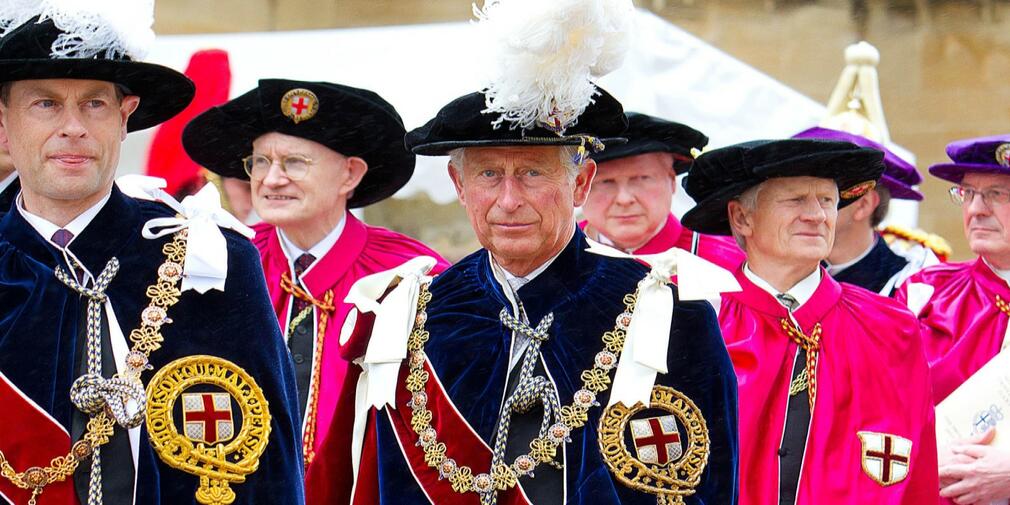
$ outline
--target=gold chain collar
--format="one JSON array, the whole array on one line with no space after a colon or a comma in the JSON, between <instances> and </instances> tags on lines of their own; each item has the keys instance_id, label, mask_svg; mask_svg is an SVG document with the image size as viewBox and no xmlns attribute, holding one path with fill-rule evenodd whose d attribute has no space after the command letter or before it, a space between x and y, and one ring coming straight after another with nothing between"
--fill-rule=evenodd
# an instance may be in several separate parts
<instances>
[{"instance_id":1,"label":"gold chain collar","mask_svg":"<svg viewBox=\"0 0 1010 505\"><path fill-rule=\"evenodd\" d=\"M158 280L146 289L150 304L141 312L141 325L128 335L133 345L126 357L126 369L123 379L140 381L140 375L149 368L149 353L160 348L164 339L160 327L173 321L167 316L167 310L179 301L181 294L178 283L182 280L186 249L187 230L183 229L175 234L172 241L163 245L162 250L167 259L158 269ZM81 460L88 458L96 448L108 442L114 431L115 424L105 410L90 418L82 438L74 443L67 455L54 457L47 467L32 467L22 472L16 472L0 450L0 474L19 488L33 490L28 505L35 505L37 498L47 485L64 480L73 474Z\"/></svg>"},{"instance_id":2,"label":"gold chain collar","mask_svg":"<svg viewBox=\"0 0 1010 505\"><path fill-rule=\"evenodd\" d=\"M315 455L314 449L316 430L316 419L318 415L319 382L321 370L321 359L324 343L324 339L330 316L335 309L334 300L334 292L331 288L325 292L322 300L317 299L292 281L286 272L281 276L281 288L287 293L294 297L310 304L292 320L287 331L289 339L294 330L303 320L311 315L314 307L320 310L316 332L310 380L310 389L306 414L305 430L303 434L303 443L304 465L306 469L314 459Z\"/></svg>"},{"instance_id":3,"label":"gold chain collar","mask_svg":"<svg viewBox=\"0 0 1010 505\"><path fill-rule=\"evenodd\" d=\"M430 377L424 366L426 359L423 347L431 335L423 327L427 319L426 307L431 297L427 283L422 285L418 299L415 325L408 342L410 372L404 383L411 396L408 406L412 409L411 426L418 437L425 454L425 461L429 467L438 469L440 476L449 480L453 490L459 493L475 492L482 495L507 490L517 485L519 477L531 474L540 463L553 463L559 446L570 441L570 433L587 423L589 408L599 405L597 395L607 390L611 381L609 373L616 366L637 300L637 291L624 297L625 311L617 317L615 328L601 336L605 349L596 355L593 368L583 371L580 376L584 387L574 393L572 403L561 408L559 414L561 421L550 427L546 437L537 437L530 442L530 452L517 457L511 465L498 464L488 473L474 474L473 469L457 463L446 455L447 445L439 440L438 433L432 426L432 412L426 408L428 398L424 391Z\"/></svg>"}]
</instances>

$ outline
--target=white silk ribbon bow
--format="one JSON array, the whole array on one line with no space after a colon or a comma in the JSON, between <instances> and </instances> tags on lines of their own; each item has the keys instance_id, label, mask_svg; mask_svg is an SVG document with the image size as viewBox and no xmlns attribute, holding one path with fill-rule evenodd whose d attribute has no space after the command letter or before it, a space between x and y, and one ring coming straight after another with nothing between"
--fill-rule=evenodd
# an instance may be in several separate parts
<instances>
[{"instance_id":1,"label":"white silk ribbon bow","mask_svg":"<svg viewBox=\"0 0 1010 505\"><path fill-rule=\"evenodd\" d=\"M182 291L193 289L202 294L212 289L224 291L227 275L228 259L227 242L219 227L231 229L251 239L255 232L221 207L220 195L214 184L207 184L198 192L183 199L181 203L162 189L167 185L163 179L137 175L127 175L117 179L117 184L124 193L131 197L161 202L173 209L178 215L174 217L153 218L144 224L141 234L148 239L156 239L188 228L187 249L184 266L184 276L181 287Z\"/></svg>"},{"instance_id":2,"label":"white silk ribbon bow","mask_svg":"<svg viewBox=\"0 0 1010 505\"><path fill-rule=\"evenodd\" d=\"M380 409L386 405L396 408L395 403L396 386L400 365L407 355L408 340L414 326L421 283L430 281L431 277L427 275L437 262L434 258L427 256L418 256L393 269L363 277L354 283L344 301L353 304L362 312L374 312L375 319L362 363L367 382L365 389L366 404L365 408L373 406Z\"/></svg>"},{"instance_id":3,"label":"white silk ribbon bow","mask_svg":"<svg viewBox=\"0 0 1010 505\"><path fill-rule=\"evenodd\" d=\"M640 260L648 264L652 269L638 284L638 297L615 374L608 406L621 402L630 408L640 402L649 406L651 393L659 373L667 373L667 358L674 301L669 283L673 275L678 275L678 291L680 300L704 300L718 297L723 292L739 291L741 287L732 274L720 267L679 248L672 248L662 253L642 255L628 254L589 239L589 252L610 257Z\"/></svg>"}]
</instances>

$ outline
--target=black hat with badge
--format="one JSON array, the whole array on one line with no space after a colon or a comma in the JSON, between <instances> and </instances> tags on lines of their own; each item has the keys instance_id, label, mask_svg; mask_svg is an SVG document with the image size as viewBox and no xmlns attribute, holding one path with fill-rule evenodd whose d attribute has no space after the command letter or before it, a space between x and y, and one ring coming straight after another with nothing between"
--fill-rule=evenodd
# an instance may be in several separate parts
<instances>
[{"instance_id":1,"label":"black hat with badge","mask_svg":"<svg viewBox=\"0 0 1010 505\"><path fill-rule=\"evenodd\" d=\"M425 155L444 155L454 149L466 147L539 146L565 145L586 146L595 150L610 147L624 142L622 135L628 124L621 103L603 89L596 87L597 94L573 124L566 128L562 128L561 120L556 118L532 124L528 129L506 124L494 124L498 115L487 111L487 98L484 92L474 92L455 99L440 110L435 117L422 126L408 133L405 138L406 147L416 154Z\"/></svg>"},{"instance_id":2,"label":"black hat with badge","mask_svg":"<svg viewBox=\"0 0 1010 505\"><path fill-rule=\"evenodd\" d=\"M265 133L276 132L313 141L343 155L363 158L369 169L347 203L350 208L362 207L389 197L409 181L415 166L415 156L403 147L404 126L395 108L376 93L368 90L326 82L312 82L278 79L262 79L256 88L220 106L209 109L192 120L184 130L182 139L185 150L197 163L222 176L248 179L241 160L252 153L253 142Z\"/></svg>"},{"instance_id":3,"label":"black hat with badge","mask_svg":"<svg viewBox=\"0 0 1010 505\"><path fill-rule=\"evenodd\" d=\"M761 140L742 143L707 152L698 157L682 184L686 192L698 203L680 219L684 226L701 233L730 236L731 232L726 205L750 188L772 178L809 176L834 180L839 188L839 208L847 206L874 188L884 169L883 152L846 142L806 139L788 139L784 140Z\"/></svg>"},{"instance_id":4,"label":"black hat with badge","mask_svg":"<svg viewBox=\"0 0 1010 505\"><path fill-rule=\"evenodd\" d=\"M128 2L121 10L128 12L113 14L90 10L91 6L82 4L72 13L49 11L42 15L40 5L27 5L26 11L5 13L9 16L0 21L0 83L42 79L80 79L106 81L120 85L126 94L141 97L138 107L128 118L127 131L143 130L166 121L186 108L195 94L194 83L183 74L164 66L137 61L147 50L154 37L152 12L145 12L143 2ZM142 22L145 15L150 22Z\"/></svg>"},{"instance_id":5,"label":"black hat with badge","mask_svg":"<svg viewBox=\"0 0 1010 505\"><path fill-rule=\"evenodd\" d=\"M636 112L627 112L628 126L623 135L627 139L627 143L611 146L599 153L592 155L593 159L600 163L648 153L659 152L671 153L673 157L673 168L678 175L685 173L689 170L694 159L692 151L704 148L710 139L701 132L683 124Z\"/></svg>"}]
</instances>

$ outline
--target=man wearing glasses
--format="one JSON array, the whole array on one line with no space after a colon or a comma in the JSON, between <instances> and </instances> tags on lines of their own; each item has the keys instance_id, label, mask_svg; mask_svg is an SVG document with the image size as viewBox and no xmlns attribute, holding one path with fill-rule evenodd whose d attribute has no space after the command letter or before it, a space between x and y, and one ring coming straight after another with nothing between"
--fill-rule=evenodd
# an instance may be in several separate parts
<instances>
[{"instance_id":1,"label":"man wearing glasses","mask_svg":"<svg viewBox=\"0 0 1010 505\"><path fill-rule=\"evenodd\" d=\"M1007 346L1010 285L1010 134L957 141L947 146L947 153L953 162L931 166L930 174L957 184L950 191L952 199L961 206L964 229L972 252L980 256L974 261L939 265L928 268L910 277L897 295L919 316L927 359L930 363L934 400L938 404ZM987 446L995 434L991 428L979 437L939 449L941 495L958 503L988 503L1010 498L1010 452Z\"/></svg>"},{"instance_id":2,"label":"man wearing glasses","mask_svg":"<svg viewBox=\"0 0 1010 505\"><path fill-rule=\"evenodd\" d=\"M440 258L434 251L415 240L389 230L366 225L346 211L386 199L403 186L413 174L415 157L403 147L404 126L394 107L372 91L331 83L265 79L254 90L194 118L183 132L184 147L194 160L222 176L248 179L251 183L253 207L264 222L257 226L254 241L260 251L270 295L288 345L295 368L302 421L308 503L345 503L349 497L333 495L351 478L350 439L355 387L360 369L341 357L338 338L351 305L343 303L352 284L363 276L393 268L418 255ZM324 443L347 451L347 457L315 456ZM347 439L326 442L327 434ZM437 273L449 265L442 262L433 269Z\"/></svg>"}]
</instances>

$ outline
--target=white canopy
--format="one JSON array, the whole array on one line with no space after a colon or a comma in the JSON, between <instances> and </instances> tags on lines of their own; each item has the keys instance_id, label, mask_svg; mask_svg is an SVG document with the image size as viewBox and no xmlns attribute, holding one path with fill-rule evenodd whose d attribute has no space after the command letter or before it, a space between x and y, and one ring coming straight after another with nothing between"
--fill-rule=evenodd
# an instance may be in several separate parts
<instances>
[{"instance_id":1,"label":"white canopy","mask_svg":"<svg viewBox=\"0 0 1010 505\"><path fill-rule=\"evenodd\" d=\"M192 53L200 49L217 48L228 50L232 67L232 97L255 87L259 78L281 77L293 79L330 81L375 90L398 109L408 129L422 125L450 100L481 88L482 59L473 43L472 23L443 24L315 31L159 36L147 59L181 70L185 68ZM623 67L599 83L623 102L626 109L652 114L691 125L709 135L713 147L759 138L786 137L818 122L824 113L824 107L650 13L638 11L633 47ZM456 199L442 158L419 157L414 178L395 196L405 198L424 191L435 201L444 204ZM121 166L130 173L143 170L152 131L133 133L127 140Z\"/></svg>"}]
</instances>

